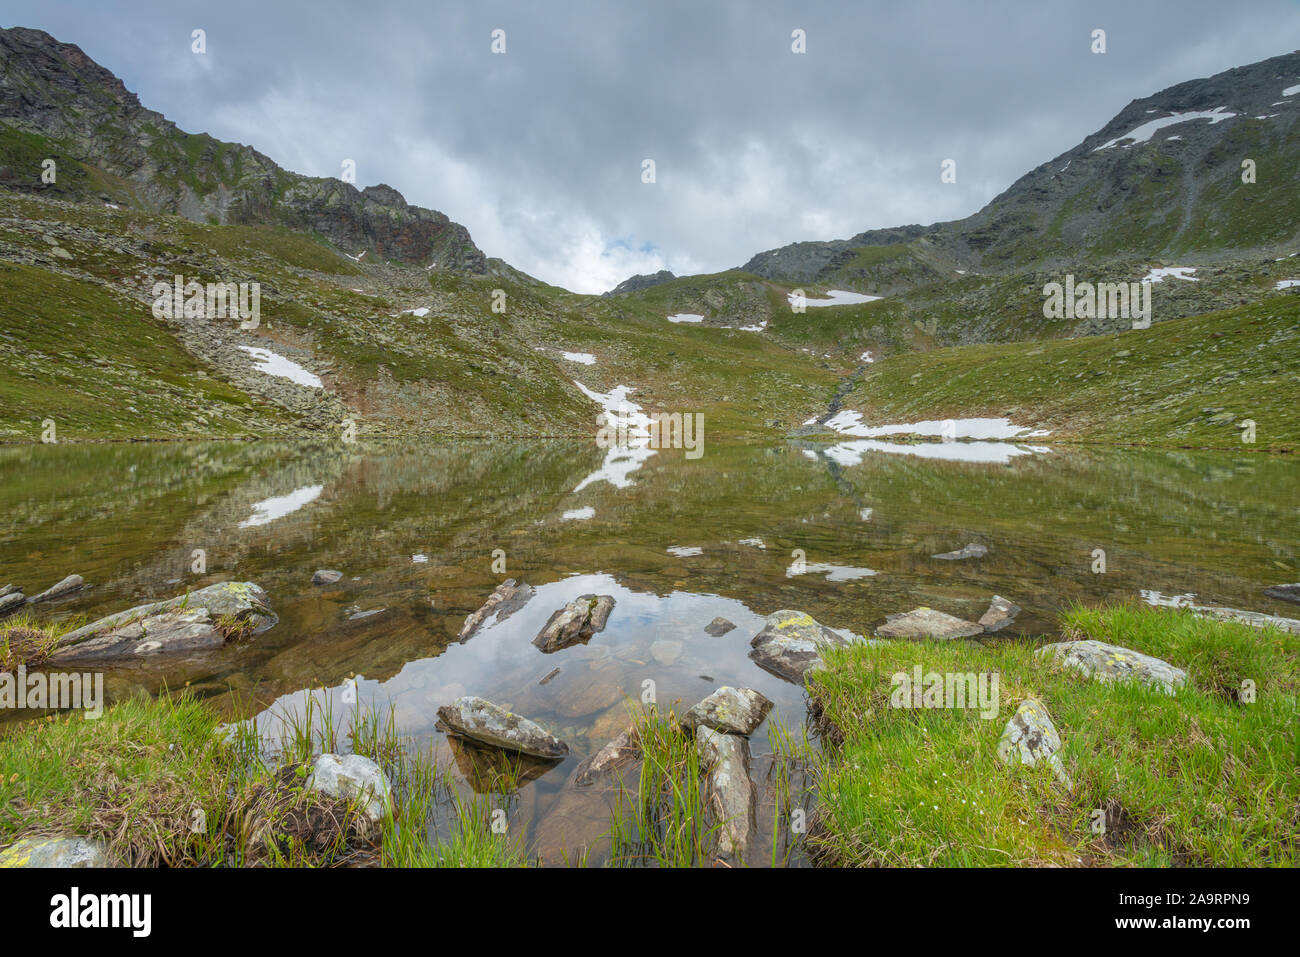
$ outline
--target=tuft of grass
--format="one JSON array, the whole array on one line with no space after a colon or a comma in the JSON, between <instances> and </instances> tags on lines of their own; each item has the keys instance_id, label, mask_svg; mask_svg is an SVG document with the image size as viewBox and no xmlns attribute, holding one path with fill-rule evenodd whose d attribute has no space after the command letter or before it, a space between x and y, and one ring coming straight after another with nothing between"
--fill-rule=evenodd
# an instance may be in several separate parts
<instances>
[{"instance_id":1,"label":"tuft of grass","mask_svg":"<svg viewBox=\"0 0 1300 957\"><path fill-rule=\"evenodd\" d=\"M30 611L23 610L0 622L0 673L13 673L21 666L34 667L44 662L55 649L62 635L80 626L83 620L79 617L51 623L40 622Z\"/></svg>"},{"instance_id":2,"label":"tuft of grass","mask_svg":"<svg viewBox=\"0 0 1300 957\"><path fill-rule=\"evenodd\" d=\"M1035 656L1032 643L895 642L873 648L859 644L827 653L827 668L810 676L810 690L823 724L841 742L827 754L817 782L817 811L810 837L815 859L824 864L911 866L1084 865L1127 866L1295 866L1300 825L1300 740L1297 736L1297 637L1232 623L1192 620L1186 613L1165 609L1112 608L1067 615L1067 636L1095 637L1163 658L1189 671L1190 685L1172 695L1138 684L1104 684ZM891 706L892 676L920 664L924 673L998 673L1000 709L989 721L974 709L904 709ZM1061 756L1075 787L1062 789L1045 766L1005 766L996 756L997 742L1016 707L1028 696L1043 702L1064 741ZM1222 687L1249 673L1256 675L1257 697L1224 695Z\"/></svg>"}]
</instances>

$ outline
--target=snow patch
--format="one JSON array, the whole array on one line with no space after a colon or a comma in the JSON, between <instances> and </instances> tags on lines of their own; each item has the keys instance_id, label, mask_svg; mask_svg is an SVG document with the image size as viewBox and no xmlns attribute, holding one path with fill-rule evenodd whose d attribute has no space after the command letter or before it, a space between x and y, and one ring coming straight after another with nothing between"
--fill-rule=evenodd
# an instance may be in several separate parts
<instances>
[{"instance_id":1,"label":"snow patch","mask_svg":"<svg viewBox=\"0 0 1300 957\"><path fill-rule=\"evenodd\" d=\"M703 322L704 316L699 314L683 313L667 316L668 321L674 323L688 323L695 324Z\"/></svg>"},{"instance_id":2,"label":"snow patch","mask_svg":"<svg viewBox=\"0 0 1300 957\"><path fill-rule=\"evenodd\" d=\"M1201 119L1208 119L1211 125L1232 118L1238 114L1225 112L1225 107L1218 107L1210 111L1191 111L1183 113L1176 113L1141 125L1125 135L1116 138L1094 149L1094 152L1118 146L1125 148L1148 142L1157 131L1169 126ZM1123 143L1130 140L1133 142Z\"/></svg>"},{"instance_id":3,"label":"snow patch","mask_svg":"<svg viewBox=\"0 0 1300 957\"><path fill-rule=\"evenodd\" d=\"M322 380L298 364L265 348L240 345L239 349L248 353L254 358L256 370L272 376L287 378L299 385L319 389L323 388Z\"/></svg>"},{"instance_id":4,"label":"snow patch","mask_svg":"<svg viewBox=\"0 0 1300 957\"><path fill-rule=\"evenodd\" d=\"M1169 277L1187 281L1200 281L1192 274L1196 272L1196 267L1162 267L1160 268L1151 268L1147 274L1139 281L1144 282L1158 283Z\"/></svg>"},{"instance_id":5,"label":"snow patch","mask_svg":"<svg viewBox=\"0 0 1300 957\"><path fill-rule=\"evenodd\" d=\"M594 517L595 511L593 507L589 506L577 509L565 511L562 516L562 520L587 520Z\"/></svg>"},{"instance_id":6,"label":"snow patch","mask_svg":"<svg viewBox=\"0 0 1300 957\"><path fill-rule=\"evenodd\" d=\"M301 487L286 495L275 497L256 503L252 507L252 515L244 521L239 523L239 528L261 526L298 510L317 498L323 490L323 485Z\"/></svg>"},{"instance_id":7,"label":"snow patch","mask_svg":"<svg viewBox=\"0 0 1300 957\"><path fill-rule=\"evenodd\" d=\"M827 580L832 582L849 581L877 575L873 569L822 563L809 563L795 562L786 571L786 577L789 578L804 574L823 574Z\"/></svg>"},{"instance_id":8,"label":"snow patch","mask_svg":"<svg viewBox=\"0 0 1300 957\"><path fill-rule=\"evenodd\" d=\"M828 294L830 298L824 299L815 299L804 296L803 305L810 307L827 307L867 303L878 300L884 297L866 295L844 290L830 290ZM791 306L797 305L797 297L792 292L787 298Z\"/></svg>"},{"instance_id":9,"label":"snow patch","mask_svg":"<svg viewBox=\"0 0 1300 957\"><path fill-rule=\"evenodd\" d=\"M671 546L666 549L667 552L678 557L690 557L702 555L704 550L700 547L694 546Z\"/></svg>"},{"instance_id":10,"label":"snow patch","mask_svg":"<svg viewBox=\"0 0 1300 957\"><path fill-rule=\"evenodd\" d=\"M1288 288L1300 286L1300 280L1294 279L1278 280L1275 285L1275 289L1280 290Z\"/></svg>"},{"instance_id":11,"label":"snow patch","mask_svg":"<svg viewBox=\"0 0 1300 957\"><path fill-rule=\"evenodd\" d=\"M1050 431L1038 429L1034 430L1012 424L1008 418L970 418L941 421L937 420L869 426L862 423L862 416L860 412L846 410L838 413L824 423L830 428L845 435L869 437L904 434L985 440L999 440L1050 435ZM945 426L951 427L945 433Z\"/></svg>"},{"instance_id":12,"label":"snow patch","mask_svg":"<svg viewBox=\"0 0 1300 957\"><path fill-rule=\"evenodd\" d=\"M588 353L568 352L562 352L562 356L567 360L586 365L594 365L596 362L596 357L592 354Z\"/></svg>"}]
</instances>

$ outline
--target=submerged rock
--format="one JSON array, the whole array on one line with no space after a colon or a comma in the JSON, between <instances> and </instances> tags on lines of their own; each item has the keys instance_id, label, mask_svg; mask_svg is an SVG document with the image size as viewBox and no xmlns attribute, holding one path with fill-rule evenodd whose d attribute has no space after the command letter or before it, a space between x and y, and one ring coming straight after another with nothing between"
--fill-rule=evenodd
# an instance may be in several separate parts
<instances>
[{"instance_id":1,"label":"submerged rock","mask_svg":"<svg viewBox=\"0 0 1300 957\"><path fill-rule=\"evenodd\" d=\"M1069 789L1074 786L1062 763L1058 753L1062 746L1060 737L1046 709L1040 702L1032 698L1024 700L1006 726L997 746L998 757L1005 763L1012 765L1019 763L1031 766L1044 761L1051 767L1057 779Z\"/></svg>"},{"instance_id":2,"label":"submerged rock","mask_svg":"<svg viewBox=\"0 0 1300 957\"><path fill-rule=\"evenodd\" d=\"M718 851L725 856L742 859L752 840L755 827L755 793L748 767L749 752L747 739L742 736L721 733L702 726L696 732L696 749L706 775L705 800L718 834Z\"/></svg>"},{"instance_id":3,"label":"submerged rock","mask_svg":"<svg viewBox=\"0 0 1300 957\"><path fill-rule=\"evenodd\" d=\"M985 556L988 552L988 548L982 544L970 543L957 550L934 555L931 558L943 560L961 560L971 558L980 558Z\"/></svg>"},{"instance_id":4,"label":"submerged rock","mask_svg":"<svg viewBox=\"0 0 1300 957\"><path fill-rule=\"evenodd\" d=\"M340 581L343 577L343 572L329 569L318 569L313 573L311 581L313 585L325 585L334 584Z\"/></svg>"},{"instance_id":5,"label":"submerged rock","mask_svg":"<svg viewBox=\"0 0 1300 957\"><path fill-rule=\"evenodd\" d=\"M1017 605L1000 596L994 595L991 601L990 607L980 619L978 623L986 633L993 633L1001 630L1011 624L1022 609Z\"/></svg>"},{"instance_id":6,"label":"submerged rock","mask_svg":"<svg viewBox=\"0 0 1300 957\"><path fill-rule=\"evenodd\" d=\"M671 666L680 656L683 649L683 642L673 639L658 639L651 644L649 650L651 657L658 663L665 666Z\"/></svg>"},{"instance_id":7,"label":"submerged rock","mask_svg":"<svg viewBox=\"0 0 1300 957\"><path fill-rule=\"evenodd\" d=\"M113 866L103 843L79 837L25 838L0 851L0 868L96 868Z\"/></svg>"},{"instance_id":8,"label":"submerged rock","mask_svg":"<svg viewBox=\"0 0 1300 957\"><path fill-rule=\"evenodd\" d=\"M69 595L85 587L84 579L79 575L74 574L68 576L44 591L28 599L28 603L34 603L51 600Z\"/></svg>"},{"instance_id":9,"label":"submerged rock","mask_svg":"<svg viewBox=\"0 0 1300 957\"><path fill-rule=\"evenodd\" d=\"M1034 652L1037 657L1053 657L1067 667L1100 681L1135 681L1158 686L1169 693L1186 682L1188 673L1160 659L1129 649L1091 639L1048 644Z\"/></svg>"},{"instance_id":10,"label":"submerged rock","mask_svg":"<svg viewBox=\"0 0 1300 957\"><path fill-rule=\"evenodd\" d=\"M451 705L438 708L438 716L450 730L478 742L536 757L550 759L559 759L568 755L568 746L537 724L477 696L457 698Z\"/></svg>"},{"instance_id":11,"label":"submerged rock","mask_svg":"<svg viewBox=\"0 0 1300 957\"><path fill-rule=\"evenodd\" d=\"M584 787L589 786L619 768L632 763L641 757L641 749L632 731L625 730L604 745L601 749L581 763L575 773L574 782L577 786Z\"/></svg>"},{"instance_id":12,"label":"submerged rock","mask_svg":"<svg viewBox=\"0 0 1300 957\"><path fill-rule=\"evenodd\" d=\"M822 667L821 651L826 648L848 645L847 640L805 613L793 610L780 610L769 615L762 630L752 639L749 657L765 670L791 682L800 683L808 671Z\"/></svg>"},{"instance_id":13,"label":"submerged rock","mask_svg":"<svg viewBox=\"0 0 1300 957\"><path fill-rule=\"evenodd\" d=\"M876 628L876 634L881 637L898 638L919 638L958 639L982 634L986 631L982 626L927 607L920 607L905 613L887 615L886 623Z\"/></svg>"},{"instance_id":14,"label":"submerged rock","mask_svg":"<svg viewBox=\"0 0 1300 957\"><path fill-rule=\"evenodd\" d=\"M1275 585L1264 589L1264 594L1277 599L1294 603L1300 604L1300 583Z\"/></svg>"},{"instance_id":15,"label":"submerged rock","mask_svg":"<svg viewBox=\"0 0 1300 957\"><path fill-rule=\"evenodd\" d=\"M713 637L718 637L723 635L734 629L736 625L728 620L719 616L712 620L704 629L707 634Z\"/></svg>"},{"instance_id":16,"label":"submerged rock","mask_svg":"<svg viewBox=\"0 0 1300 957\"><path fill-rule=\"evenodd\" d=\"M525 605L534 596L534 589L525 583L510 578L500 583L481 607L467 617L457 637L458 642L471 637L494 612L498 621L504 621Z\"/></svg>"},{"instance_id":17,"label":"submerged rock","mask_svg":"<svg viewBox=\"0 0 1300 957\"><path fill-rule=\"evenodd\" d=\"M224 582L208 586L183 596L140 606L108 616L64 635L50 658L54 662L93 658L113 658L142 654L168 653L220 646L232 638L258 634L273 626L278 620L263 589L251 582Z\"/></svg>"},{"instance_id":18,"label":"submerged rock","mask_svg":"<svg viewBox=\"0 0 1300 957\"><path fill-rule=\"evenodd\" d=\"M682 724L691 729L706 727L720 732L747 735L753 732L762 722L773 705L771 701L754 689L738 689L728 686L723 686L689 709L683 717Z\"/></svg>"},{"instance_id":19,"label":"submerged rock","mask_svg":"<svg viewBox=\"0 0 1300 957\"><path fill-rule=\"evenodd\" d=\"M327 795L355 802L365 817L373 824L381 823L386 809L392 807L392 790L386 775L373 760L356 754L343 756L324 752L313 761L306 786Z\"/></svg>"},{"instance_id":20,"label":"submerged rock","mask_svg":"<svg viewBox=\"0 0 1300 957\"><path fill-rule=\"evenodd\" d=\"M543 653L552 653L579 643L584 643L604 628L615 603L613 596L588 594L579 597L553 613L533 642Z\"/></svg>"}]
</instances>

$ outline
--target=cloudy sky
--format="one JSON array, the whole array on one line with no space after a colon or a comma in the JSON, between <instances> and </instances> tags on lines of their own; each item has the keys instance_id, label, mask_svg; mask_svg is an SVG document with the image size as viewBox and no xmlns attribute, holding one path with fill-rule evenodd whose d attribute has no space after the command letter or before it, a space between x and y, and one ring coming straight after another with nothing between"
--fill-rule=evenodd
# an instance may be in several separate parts
<instances>
[{"instance_id":1,"label":"cloudy sky","mask_svg":"<svg viewBox=\"0 0 1300 957\"><path fill-rule=\"evenodd\" d=\"M1100 128L1129 101L1182 81L1300 48L1300 4L1293 0L1142 2L876 2L872 0L653 0L465 0L250 2L4 0L3 26L36 26L80 47L185 130L251 144L287 168L313 175L340 175L344 159L355 160L358 186L382 182L468 226L479 247L544 280L578 291L602 292L632 274L667 268L684 275L739 266L758 251L799 240L844 238L867 228L959 218L972 213L1024 173ZM940 182L941 163L956 159L957 183ZM1106 30L1106 54L1091 53L1093 30ZM192 30L205 30L207 53L192 53ZM806 53L791 51L796 28L806 34ZM645 159L655 162L656 182L641 181ZM505 31L505 53L491 52L496 29Z\"/></svg>"}]
</instances>

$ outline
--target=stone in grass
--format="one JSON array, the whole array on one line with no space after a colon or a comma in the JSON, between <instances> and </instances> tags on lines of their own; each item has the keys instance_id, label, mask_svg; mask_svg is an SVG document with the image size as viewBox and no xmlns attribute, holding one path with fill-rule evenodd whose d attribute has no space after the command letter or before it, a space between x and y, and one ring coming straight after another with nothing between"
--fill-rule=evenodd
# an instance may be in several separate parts
<instances>
[{"instance_id":1,"label":"stone in grass","mask_svg":"<svg viewBox=\"0 0 1300 957\"><path fill-rule=\"evenodd\" d=\"M984 626L926 607L919 607L906 613L888 615L885 623L876 629L877 636L889 638L923 638L954 639L971 637L985 633Z\"/></svg>"},{"instance_id":2,"label":"stone in grass","mask_svg":"<svg viewBox=\"0 0 1300 957\"><path fill-rule=\"evenodd\" d=\"M61 598L71 594L83 588L85 584L84 579L79 575L74 574L66 577L51 587L27 600L29 604Z\"/></svg>"},{"instance_id":3,"label":"stone in grass","mask_svg":"<svg viewBox=\"0 0 1300 957\"><path fill-rule=\"evenodd\" d=\"M704 629L707 634L714 637L718 637L723 635L734 629L736 625L728 620L719 616L712 620Z\"/></svg>"},{"instance_id":4,"label":"stone in grass","mask_svg":"<svg viewBox=\"0 0 1300 957\"><path fill-rule=\"evenodd\" d=\"M1272 586L1264 589L1264 594L1270 597L1289 602L1300 604L1300 583L1286 584Z\"/></svg>"},{"instance_id":5,"label":"stone in grass","mask_svg":"<svg viewBox=\"0 0 1300 957\"><path fill-rule=\"evenodd\" d=\"M334 584L340 581L343 577L343 572L329 569L317 569L312 576L312 584L318 586Z\"/></svg>"},{"instance_id":6,"label":"stone in grass","mask_svg":"<svg viewBox=\"0 0 1300 957\"><path fill-rule=\"evenodd\" d=\"M453 732L479 743L544 759L559 760L569 753L568 745L532 721L477 696L458 697L450 706L441 706L437 713L444 725Z\"/></svg>"},{"instance_id":7,"label":"stone in grass","mask_svg":"<svg viewBox=\"0 0 1300 957\"><path fill-rule=\"evenodd\" d=\"M1091 639L1048 644L1034 652L1037 657L1052 657L1067 667L1103 682L1118 681L1135 681L1155 686L1170 694L1187 680L1187 673L1160 659L1129 649Z\"/></svg>"},{"instance_id":8,"label":"stone in grass","mask_svg":"<svg viewBox=\"0 0 1300 957\"><path fill-rule=\"evenodd\" d=\"M613 596L588 594L580 596L552 614L533 642L543 653L552 653L579 643L584 643L604 628L615 603Z\"/></svg>"},{"instance_id":9,"label":"stone in grass","mask_svg":"<svg viewBox=\"0 0 1300 957\"><path fill-rule=\"evenodd\" d=\"M371 825L382 821L386 809L392 807L392 790L386 775L373 760L356 754L343 756L324 752L313 761L306 786L329 796L354 802Z\"/></svg>"},{"instance_id":10,"label":"stone in grass","mask_svg":"<svg viewBox=\"0 0 1300 957\"><path fill-rule=\"evenodd\" d=\"M986 633L993 633L1001 630L1011 624L1022 609L1017 605L1000 596L994 595L989 608L978 622Z\"/></svg>"},{"instance_id":11,"label":"stone in grass","mask_svg":"<svg viewBox=\"0 0 1300 957\"><path fill-rule=\"evenodd\" d=\"M79 837L25 838L0 851L0 868L95 868L112 866L103 843Z\"/></svg>"},{"instance_id":12,"label":"stone in grass","mask_svg":"<svg viewBox=\"0 0 1300 957\"><path fill-rule=\"evenodd\" d=\"M980 558L985 556L988 552L988 548L982 544L974 543L970 543L957 550L931 556L935 559L946 560L962 560L970 558Z\"/></svg>"},{"instance_id":13,"label":"stone in grass","mask_svg":"<svg viewBox=\"0 0 1300 957\"><path fill-rule=\"evenodd\" d=\"M762 630L752 639L749 657L765 670L788 681L801 684L806 673L822 667L821 650L848 645L849 641L817 621L809 614L794 610L780 610L769 615Z\"/></svg>"},{"instance_id":14,"label":"stone in grass","mask_svg":"<svg viewBox=\"0 0 1300 957\"><path fill-rule=\"evenodd\" d=\"M687 711L682 720L683 726L692 729L706 727L720 732L744 735L749 735L759 726L772 706L772 702L756 690L747 688L739 689L724 685L699 702Z\"/></svg>"},{"instance_id":15,"label":"stone in grass","mask_svg":"<svg viewBox=\"0 0 1300 957\"><path fill-rule=\"evenodd\" d=\"M1074 788L1072 782L1062 763L1058 753L1062 746L1060 737L1045 707L1037 700L1031 698L1023 701L1006 726L997 746L997 755L1005 763L1012 765L1019 763L1032 766L1044 761L1051 768L1056 778L1068 789Z\"/></svg>"},{"instance_id":16,"label":"stone in grass","mask_svg":"<svg viewBox=\"0 0 1300 957\"><path fill-rule=\"evenodd\" d=\"M743 858L752 841L755 829L755 793L748 767L748 740L742 736L721 733L706 727L697 729L695 741L701 765L706 774L705 799L712 823L717 828L718 850L723 857Z\"/></svg>"},{"instance_id":17,"label":"stone in grass","mask_svg":"<svg viewBox=\"0 0 1300 957\"><path fill-rule=\"evenodd\" d=\"M462 641L472 636L484 623L487 619L495 615L498 622L504 621L525 605L534 596L534 589L525 583L509 578L499 584L481 607L467 617L457 637L457 641Z\"/></svg>"}]
</instances>

